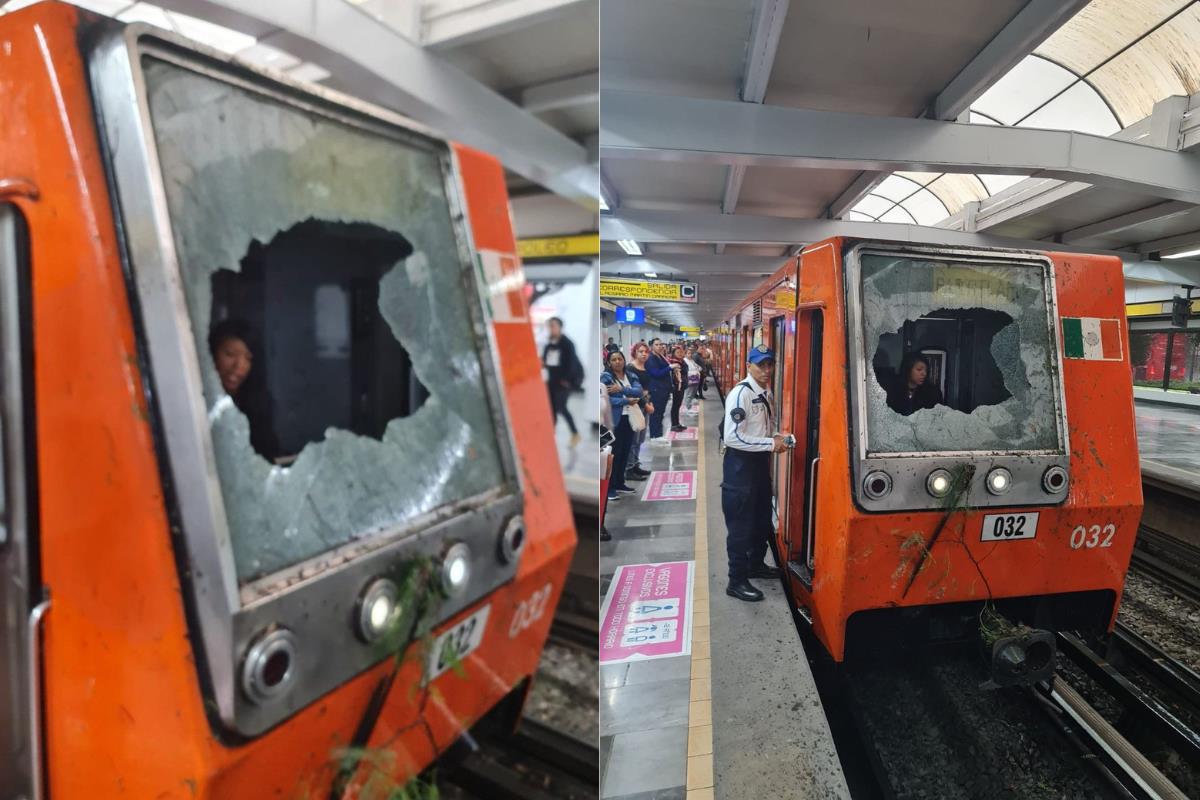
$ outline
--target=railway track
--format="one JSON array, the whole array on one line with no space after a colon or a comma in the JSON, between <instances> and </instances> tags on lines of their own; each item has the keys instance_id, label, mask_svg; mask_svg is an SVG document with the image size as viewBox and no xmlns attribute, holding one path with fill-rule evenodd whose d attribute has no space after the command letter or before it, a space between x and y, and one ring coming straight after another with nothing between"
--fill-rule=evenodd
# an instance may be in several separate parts
<instances>
[{"instance_id":1,"label":"railway track","mask_svg":"<svg viewBox=\"0 0 1200 800\"><path fill-rule=\"evenodd\" d=\"M598 749L526 717L514 735L496 731L476 741L477 749L442 773L439 782L444 789L444 796L449 799L510 800L595 800L598 796L599 757Z\"/></svg>"},{"instance_id":2,"label":"railway track","mask_svg":"<svg viewBox=\"0 0 1200 800\"><path fill-rule=\"evenodd\" d=\"M1169 534L1143 524L1139 529L1138 538L1131 558L1131 567L1193 602L1200 603L1200 549Z\"/></svg>"}]
</instances>

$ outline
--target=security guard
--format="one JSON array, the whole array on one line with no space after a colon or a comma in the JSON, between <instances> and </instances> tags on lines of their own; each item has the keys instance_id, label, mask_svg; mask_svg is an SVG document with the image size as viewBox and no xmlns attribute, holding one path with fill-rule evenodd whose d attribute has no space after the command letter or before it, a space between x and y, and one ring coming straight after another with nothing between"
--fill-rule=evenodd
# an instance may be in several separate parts
<instances>
[{"instance_id":1,"label":"security guard","mask_svg":"<svg viewBox=\"0 0 1200 800\"><path fill-rule=\"evenodd\" d=\"M746 601L761 601L764 594L749 582L749 578L778 579L781 570L763 563L773 533L770 461L772 454L784 451L792 439L784 432L773 434L775 412L770 390L775 362L774 353L764 345L757 345L748 352L748 375L726 395L723 439L725 446L722 487L722 510L726 521L729 583L726 592L729 596Z\"/></svg>"}]
</instances>

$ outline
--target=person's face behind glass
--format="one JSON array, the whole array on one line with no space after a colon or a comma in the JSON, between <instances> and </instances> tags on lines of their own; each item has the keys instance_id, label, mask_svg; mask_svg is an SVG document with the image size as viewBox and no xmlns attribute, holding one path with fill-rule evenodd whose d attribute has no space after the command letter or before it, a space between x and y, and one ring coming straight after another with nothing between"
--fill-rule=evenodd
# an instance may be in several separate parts
<instances>
[{"instance_id":1,"label":"person's face behind glass","mask_svg":"<svg viewBox=\"0 0 1200 800\"><path fill-rule=\"evenodd\" d=\"M909 373L908 378L909 384L915 387L920 386L924 383L927 377L927 367L925 363L918 361L911 366Z\"/></svg>"},{"instance_id":2,"label":"person's face behind glass","mask_svg":"<svg viewBox=\"0 0 1200 800\"><path fill-rule=\"evenodd\" d=\"M238 337L227 337L217 346L214 358L215 366L224 389L230 396L235 395L250 373L252 366L253 355L246 343Z\"/></svg>"}]
</instances>

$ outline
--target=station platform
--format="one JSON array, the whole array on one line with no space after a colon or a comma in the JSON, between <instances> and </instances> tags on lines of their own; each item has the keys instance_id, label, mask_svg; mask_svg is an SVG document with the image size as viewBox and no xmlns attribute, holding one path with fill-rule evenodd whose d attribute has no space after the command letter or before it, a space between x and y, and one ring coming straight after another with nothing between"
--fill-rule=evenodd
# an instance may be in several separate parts
<instances>
[{"instance_id":1,"label":"station platform","mask_svg":"<svg viewBox=\"0 0 1200 800\"><path fill-rule=\"evenodd\" d=\"M1136 426L1143 479L1188 490L1192 493L1200 494L1200 409L1138 400L1135 403Z\"/></svg>"},{"instance_id":2,"label":"station platform","mask_svg":"<svg viewBox=\"0 0 1200 800\"><path fill-rule=\"evenodd\" d=\"M601 590L606 599L601 634L601 797L608 800L699 800L706 798L846 798L850 796L802 644L794 626L781 582L755 581L766 594L765 602L747 603L726 597L725 529L720 507L721 458L715 433L722 407L713 392L695 415L683 419L695 427L666 447L643 446L641 466L655 473L633 493L609 504L605 521L613 540L601 543ZM680 625L686 647L673 642L680 654L603 664L615 654L606 648L605 633L627 576L641 564L676 565L691 562L690 626Z\"/></svg>"}]
</instances>

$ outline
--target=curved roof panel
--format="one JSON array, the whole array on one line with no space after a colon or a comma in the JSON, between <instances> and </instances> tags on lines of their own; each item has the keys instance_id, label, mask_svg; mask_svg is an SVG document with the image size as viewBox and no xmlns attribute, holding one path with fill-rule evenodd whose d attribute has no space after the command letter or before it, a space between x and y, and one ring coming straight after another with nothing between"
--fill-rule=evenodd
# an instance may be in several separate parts
<instances>
[{"instance_id":1,"label":"curved roof panel","mask_svg":"<svg viewBox=\"0 0 1200 800\"><path fill-rule=\"evenodd\" d=\"M1155 103L1169 96L1200 94L1200 3L1195 0L1094 0L1009 71L970 106L969 123L1067 130L1110 136L1150 115ZM850 212L851 220L912 221L929 226L959 211L967 201L982 200L1022 180L1021 176L920 173L897 172L877 184ZM907 181L914 190L901 197L903 184L896 179ZM934 195L944 208L940 213L927 196Z\"/></svg>"}]
</instances>

